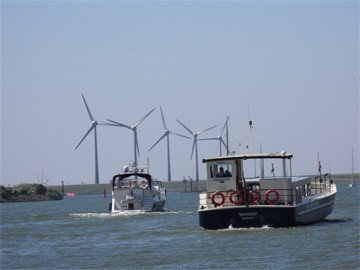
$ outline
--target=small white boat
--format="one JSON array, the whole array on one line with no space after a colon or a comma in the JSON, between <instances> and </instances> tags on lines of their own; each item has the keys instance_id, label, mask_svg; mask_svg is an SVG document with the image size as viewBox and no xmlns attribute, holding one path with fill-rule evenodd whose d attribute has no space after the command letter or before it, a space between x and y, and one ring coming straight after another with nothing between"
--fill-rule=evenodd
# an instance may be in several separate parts
<instances>
[{"instance_id":1,"label":"small white boat","mask_svg":"<svg viewBox=\"0 0 360 270\"><path fill-rule=\"evenodd\" d=\"M256 154L219 157L203 160L207 167L207 191L199 194L199 223L203 228L212 230L229 228L254 227L268 226L273 227L286 227L317 222L327 217L333 210L337 191L336 186L330 179L329 173L322 176L319 162L319 175L315 177L293 177L291 163L292 154L282 152L274 154ZM248 177L248 171L253 172L254 160L257 160L261 167L260 177ZM265 166L269 175L265 176Z\"/></svg>"},{"instance_id":2,"label":"small white boat","mask_svg":"<svg viewBox=\"0 0 360 270\"><path fill-rule=\"evenodd\" d=\"M144 167L139 167L134 164L130 167L128 166L124 166L122 174L116 174L110 182L112 186L112 197L111 202L109 205L109 211L116 213L127 211L139 210L145 212L164 211L164 208L166 200L166 190L162 185L162 181L154 180L152 177Z\"/></svg>"}]
</instances>

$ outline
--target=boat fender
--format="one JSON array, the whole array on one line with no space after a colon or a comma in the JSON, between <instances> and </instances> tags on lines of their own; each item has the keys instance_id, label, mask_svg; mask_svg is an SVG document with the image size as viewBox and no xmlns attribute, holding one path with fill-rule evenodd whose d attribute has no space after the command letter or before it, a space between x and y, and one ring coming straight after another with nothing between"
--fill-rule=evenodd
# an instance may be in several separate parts
<instances>
[{"instance_id":1,"label":"boat fender","mask_svg":"<svg viewBox=\"0 0 360 270\"><path fill-rule=\"evenodd\" d=\"M241 192L239 191L232 191L229 196L229 198L230 202L236 205L241 205L243 202L243 196ZM234 194L235 196L235 201L234 198Z\"/></svg>"},{"instance_id":2,"label":"boat fender","mask_svg":"<svg viewBox=\"0 0 360 270\"><path fill-rule=\"evenodd\" d=\"M266 202L267 202L272 205L274 205L278 203L279 201L279 193L278 191L274 189L271 189L266 192L265 197ZM275 193L275 198L273 199L269 199L269 195L272 193Z\"/></svg>"},{"instance_id":3,"label":"boat fender","mask_svg":"<svg viewBox=\"0 0 360 270\"><path fill-rule=\"evenodd\" d=\"M251 190L250 192L249 190L248 196L248 200L250 204L258 204L256 203L260 202L261 198L261 195L259 191L257 190ZM254 197L251 195L255 194L256 194L255 200Z\"/></svg>"},{"instance_id":4,"label":"boat fender","mask_svg":"<svg viewBox=\"0 0 360 270\"><path fill-rule=\"evenodd\" d=\"M219 191L218 191L214 193L213 192L211 199L212 203L216 206L222 206L220 205L224 204L225 200L225 197L223 193ZM219 203L215 201L215 197L216 197L219 196L221 197L221 202Z\"/></svg>"}]
</instances>

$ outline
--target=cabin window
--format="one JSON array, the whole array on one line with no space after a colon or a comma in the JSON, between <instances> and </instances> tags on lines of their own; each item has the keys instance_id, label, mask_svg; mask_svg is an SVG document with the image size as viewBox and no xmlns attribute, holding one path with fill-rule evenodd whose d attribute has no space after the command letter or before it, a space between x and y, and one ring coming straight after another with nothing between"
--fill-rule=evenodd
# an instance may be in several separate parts
<instances>
[{"instance_id":1,"label":"cabin window","mask_svg":"<svg viewBox=\"0 0 360 270\"><path fill-rule=\"evenodd\" d=\"M305 189L307 189L306 194L306 196L310 196L311 194L311 184L309 184L311 183L307 184L307 188Z\"/></svg>"},{"instance_id":2,"label":"cabin window","mask_svg":"<svg viewBox=\"0 0 360 270\"><path fill-rule=\"evenodd\" d=\"M228 163L217 163L219 164L212 165L210 166L210 170L211 178L228 178L233 176L233 168L232 164Z\"/></svg>"}]
</instances>

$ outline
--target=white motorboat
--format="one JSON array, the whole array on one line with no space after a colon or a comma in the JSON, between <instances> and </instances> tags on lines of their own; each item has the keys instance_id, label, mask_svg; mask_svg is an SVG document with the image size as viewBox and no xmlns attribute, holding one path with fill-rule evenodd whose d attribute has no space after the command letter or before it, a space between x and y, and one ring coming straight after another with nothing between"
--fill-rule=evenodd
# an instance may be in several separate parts
<instances>
[{"instance_id":1,"label":"white motorboat","mask_svg":"<svg viewBox=\"0 0 360 270\"><path fill-rule=\"evenodd\" d=\"M207 159L203 160L207 167L207 191L199 194L199 207L198 211L200 226L212 230L229 228L254 227L268 226L273 227L286 227L317 222L327 217L333 210L337 191L336 186L330 179L329 173L322 176L319 162L319 174L315 177L293 177L291 163L292 154L282 152L274 154L255 154L227 156ZM260 177L249 177L247 169L252 173L256 159L261 168ZM270 175L265 176L265 168L267 168Z\"/></svg>"},{"instance_id":2,"label":"white motorboat","mask_svg":"<svg viewBox=\"0 0 360 270\"><path fill-rule=\"evenodd\" d=\"M134 164L131 166L124 166L122 174L115 175L111 181L112 189L112 197L111 202L109 205L109 211L115 213L138 210L146 212L164 211L164 208L166 200L166 190L163 186L161 181L155 180L152 177L144 167L139 167Z\"/></svg>"}]
</instances>

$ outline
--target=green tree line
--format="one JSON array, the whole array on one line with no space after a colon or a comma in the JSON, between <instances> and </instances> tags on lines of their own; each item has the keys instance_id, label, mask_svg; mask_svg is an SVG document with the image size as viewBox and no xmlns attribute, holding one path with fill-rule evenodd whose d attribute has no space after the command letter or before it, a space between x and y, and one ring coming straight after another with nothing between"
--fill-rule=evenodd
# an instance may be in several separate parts
<instances>
[{"instance_id":1,"label":"green tree line","mask_svg":"<svg viewBox=\"0 0 360 270\"><path fill-rule=\"evenodd\" d=\"M20 184L13 187L6 187L2 185L0 187L1 194L1 198L0 202L10 202L31 201L36 201L55 200L59 200L63 199L63 195L59 191L52 189L48 188L41 184Z\"/></svg>"}]
</instances>

